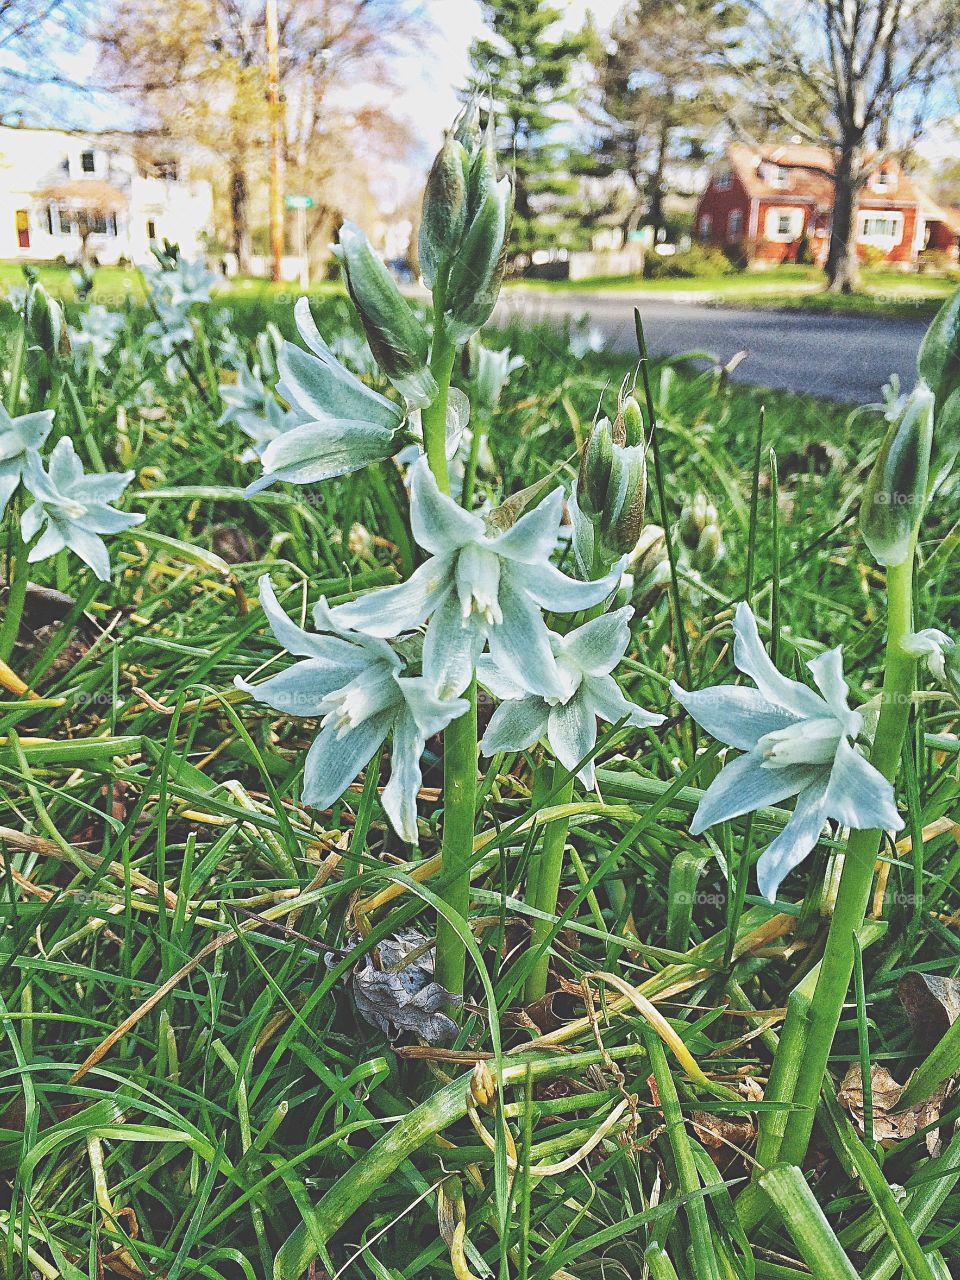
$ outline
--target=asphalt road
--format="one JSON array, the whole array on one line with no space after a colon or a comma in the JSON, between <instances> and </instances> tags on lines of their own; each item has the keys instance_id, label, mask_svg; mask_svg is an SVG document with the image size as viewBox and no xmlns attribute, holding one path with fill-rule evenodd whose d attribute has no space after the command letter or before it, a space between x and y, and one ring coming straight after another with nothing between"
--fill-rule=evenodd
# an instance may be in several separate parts
<instances>
[{"instance_id":1,"label":"asphalt road","mask_svg":"<svg viewBox=\"0 0 960 1280\"><path fill-rule=\"evenodd\" d=\"M804 392L845 402L866 403L880 399L881 389L892 373L899 373L902 385L913 386L916 354L928 322L921 320L783 310L768 306L752 309L673 301L642 294L567 294L503 291L495 322L503 324L518 318L557 324L589 314L592 324L604 334L608 350L635 353L633 306L640 305L648 346L652 355L674 355L687 351L709 352L725 363L742 350L748 353L732 375L736 380L760 386Z\"/></svg>"}]
</instances>

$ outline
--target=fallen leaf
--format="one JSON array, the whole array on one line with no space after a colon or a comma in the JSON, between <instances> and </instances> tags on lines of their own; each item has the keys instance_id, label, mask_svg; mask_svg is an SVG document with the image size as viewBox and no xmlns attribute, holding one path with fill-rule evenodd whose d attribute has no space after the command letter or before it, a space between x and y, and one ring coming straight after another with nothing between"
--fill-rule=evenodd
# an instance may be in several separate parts
<instances>
[{"instance_id":1,"label":"fallen leaf","mask_svg":"<svg viewBox=\"0 0 960 1280\"><path fill-rule=\"evenodd\" d=\"M394 936L384 939L354 967L352 978L352 988L358 1013L369 1024L391 1039L405 1033L416 1034L429 1045L443 1045L456 1037L457 1025L445 1010L461 1001L434 980L434 947L415 929L404 929Z\"/></svg>"},{"instance_id":2,"label":"fallen leaf","mask_svg":"<svg viewBox=\"0 0 960 1280\"><path fill-rule=\"evenodd\" d=\"M913 1137L916 1133L938 1122L946 1098L952 1087L952 1083L945 1084L929 1098L913 1107L897 1110L905 1087L897 1082L884 1066L871 1064L871 1080L874 1139L883 1145L888 1146ZM864 1095L860 1063L851 1063L838 1092L838 1100L849 1112L862 1135L865 1131ZM933 1128L926 1135L926 1145L930 1155L936 1155L940 1148L939 1130Z\"/></svg>"},{"instance_id":3,"label":"fallen leaf","mask_svg":"<svg viewBox=\"0 0 960 1280\"><path fill-rule=\"evenodd\" d=\"M912 1026L914 1036L923 1052L927 1053L937 1044L960 1015L960 980L913 971L903 975L898 984L898 994Z\"/></svg>"}]
</instances>

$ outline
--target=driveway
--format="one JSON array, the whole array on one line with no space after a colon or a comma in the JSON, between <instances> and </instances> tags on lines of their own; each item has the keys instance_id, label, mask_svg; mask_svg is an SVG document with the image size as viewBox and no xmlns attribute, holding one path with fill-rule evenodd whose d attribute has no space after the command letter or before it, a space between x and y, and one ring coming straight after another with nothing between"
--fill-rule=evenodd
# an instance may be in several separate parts
<instances>
[{"instance_id":1,"label":"driveway","mask_svg":"<svg viewBox=\"0 0 960 1280\"><path fill-rule=\"evenodd\" d=\"M748 353L732 375L736 380L762 386L808 393L854 404L880 400L883 384L896 372L904 386L913 386L917 351L928 323L923 320L782 310L767 306L752 309L668 300L648 294L567 294L504 290L495 317L499 325L522 319L559 325L588 313L591 324L603 333L609 351L636 353L633 307L639 304L651 355L674 355L687 351L709 352L725 362L742 350Z\"/></svg>"}]
</instances>

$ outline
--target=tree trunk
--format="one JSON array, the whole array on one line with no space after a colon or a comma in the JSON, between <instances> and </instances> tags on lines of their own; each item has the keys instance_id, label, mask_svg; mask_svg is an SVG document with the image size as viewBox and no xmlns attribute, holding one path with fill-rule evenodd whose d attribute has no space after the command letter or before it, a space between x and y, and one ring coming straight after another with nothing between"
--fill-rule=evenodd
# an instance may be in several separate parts
<instances>
[{"instance_id":1,"label":"tree trunk","mask_svg":"<svg viewBox=\"0 0 960 1280\"><path fill-rule=\"evenodd\" d=\"M243 275L251 274L251 249L248 219L249 211L249 193L246 174L242 166L238 161L232 165L230 184L230 195L233 241L232 247L237 261L238 272Z\"/></svg>"},{"instance_id":2,"label":"tree trunk","mask_svg":"<svg viewBox=\"0 0 960 1280\"><path fill-rule=\"evenodd\" d=\"M856 248L856 227L858 198L862 184L861 173L862 166L859 143L845 142L842 146L835 173L835 189L830 244L826 266L828 292L850 294L858 284L859 264Z\"/></svg>"},{"instance_id":3,"label":"tree trunk","mask_svg":"<svg viewBox=\"0 0 960 1280\"><path fill-rule=\"evenodd\" d=\"M669 143L670 129L665 120L661 125L659 133L654 171L651 177L648 221L658 232L664 224L665 173Z\"/></svg>"}]
</instances>

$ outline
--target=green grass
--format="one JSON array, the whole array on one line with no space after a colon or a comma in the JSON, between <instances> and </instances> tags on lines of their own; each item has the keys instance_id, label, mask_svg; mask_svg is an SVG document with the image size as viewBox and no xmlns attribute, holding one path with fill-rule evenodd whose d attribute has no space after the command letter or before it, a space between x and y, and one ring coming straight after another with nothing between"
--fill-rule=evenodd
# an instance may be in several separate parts
<instances>
[{"instance_id":1,"label":"green grass","mask_svg":"<svg viewBox=\"0 0 960 1280\"><path fill-rule=\"evenodd\" d=\"M566 1052L529 1044L536 1029L521 1015L523 890L545 797L532 794L529 759L503 759L483 777L471 913L478 950L452 1056L392 1046L358 1018L347 973L362 955L403 924L434 932L436 877L415 893L407 877L438 850L439 739L427 744L420 853L412 857L384 822L373 771L328 813L298 803L310 727L239 697L232 678L279 665L255 599L258 576L269 571L290 613L398 579L405 509L395 467L306 490L280 488L247 502L240 490L256 473L239 430L220 424L217 388L198 363L192 380L145 351L142 310L129 308L118 352L79 379L78 410L61 399L54 432L71 432L90 467L96 443L108 468L136 471L126 506L147 513L145 530L181 540L183 548L151 542L136 529L112 542L113 582L103 585L65 554L35 567L32 578L75 599L65 620L33 615L10 664L40 698L7 691L0 702L0 873L4 929L0 945L0 1156L6 1187L0 1212L0 1251L7 1276L271 1277L296 1280L319 1244L330 1253L324 1274L409 1280L453 1276L449 1245L462 1203L467 1264L475 1275L611 1275L705 1277L711 1260L724 1276L801 1276L824 1236L772 1217L745 1240L730 1204L750 1175L759 1102L787 997L823 944L818 890L832 842L784 883L779 923L748 882L742 914L731 886L783 818L771 810L692 839L689 815L718 763L677 717L657 737L623 728L601 738L600 798L578 794L551 965L552 1010L532 1012L560 1033ZM856 503L882 424L818 400L727 385L715 370L694 377L663 362L653 370L668 508L648 515L673 527L698 490L715 503L726 554L712 563L687 550L681 569L682 622L695 686L731 678L729 617L752 568L756 612L779 617L783 665L795 672L822 646L842 643L855 695L876 690L883 644L883 584L856 531ZM848 1010L831 1065L838 1078L862 1051L900 1075L920 1059L896 993L899 978L916 969L951 977L960 970L956 839L943 825L889 867L885 933L865 953L863 1007ZM506 339L526 356L492 423L496 468L481 483L494 503L551 470L567 484L600 399L607 411L632 362L608 355L573 361L557 333L516 329ZM870 1181L850 1174L849 1136L827 1120L808 1175L835 1241L863 1274L875 1274L903 1229ZM874 1153L923 1247L960 1266L954 1231L960 1156L948 1135L958 1107L946 1102L943 1155L931 1159L922 1132ZM954 737L956 710L937 698L920 703L906 774L907 834L959 810ZM666 681L685 678L666 591L638 576L625 688L640 704L677 714ZM595 1028L586 1023L577 983L590 970L613 971L652 999L700 1066L737 1095L720 1099L692 1084L634 1007L617 1008L594 980ZM956 487L930 514L917 622L957 632L960 590L950 554ZM494 1152L466 1117L467 1074L477 1059L498 1053L494 1027L506 1053L504 1110L478 1111ZM244 343L272 319L292 335L291 308L258 287L223 297ZM590 1155L560 1174L507 1183L504 1124L526 1165L556 1164L588 1142L618 1107L614 1123ZM322 297L316 311L327 334L348 323L343 301ZM761 407L765 410L756 520L750 514ZM1 336L7 368L13 331L8 311ZM777 452L779 490L765 459ZM354 520L380 540L349 534Z\"/></svg>"},{"instance_id":2,"label":"green grass","mask_svg":"<svg viewBox=\"0 0 960 1280\"><path fill-rule=\"evenodd\" d=\"M860 291L850 296L825 293L823 272L811 267L786 265L770 270L684 278L657 278L597 276L575 281L543 281L521 280L509 282L510 289L543 290L553 293L610 293L642 296L666 293L680 297L685 294L704 295L711 302L750 306L771 306L825 312L887 315L906 318L930 318L958 284L954 278L887 271L863 271Z\"/></svg>"}]
</instances>

